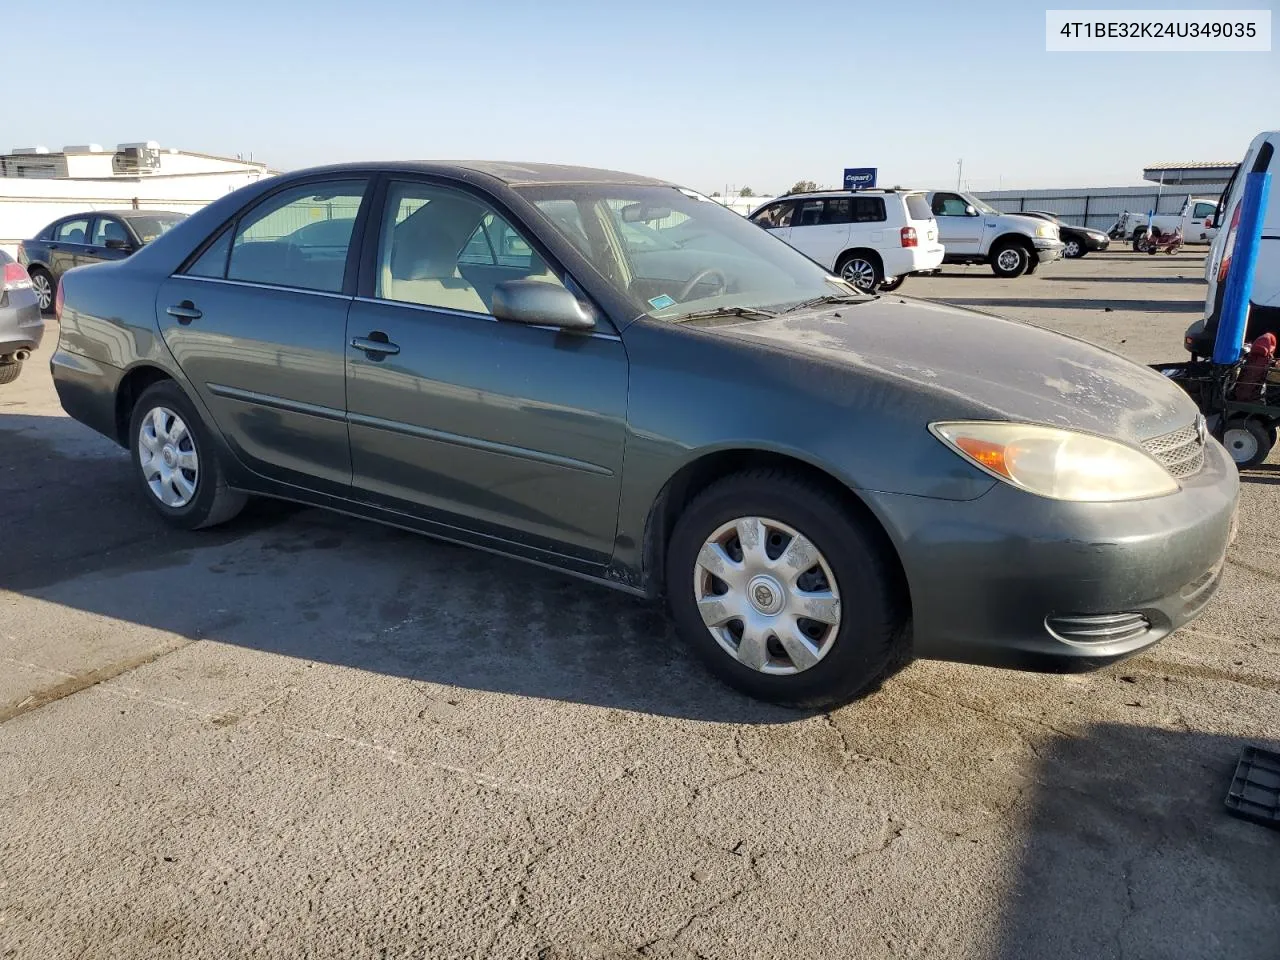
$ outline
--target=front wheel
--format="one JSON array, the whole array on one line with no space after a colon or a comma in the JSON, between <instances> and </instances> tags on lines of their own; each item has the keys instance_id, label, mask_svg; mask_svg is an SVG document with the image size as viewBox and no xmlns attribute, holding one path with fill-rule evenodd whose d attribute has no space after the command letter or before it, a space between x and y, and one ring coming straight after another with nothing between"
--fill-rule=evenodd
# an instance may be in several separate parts
<instances>
[{"instance_id":1,"label":"front wheel","mask_svg":"<svg viewBox=\"0 0 1280 960\"><path fill-rule=\"evenodd\" d=\"M990 262L993 273L998 277L1005 278L1016 278L1027 272L1030 265L1031 258L1027 249L1018 243L1008 243L993 251Z\"/></svg>"},{"instance_id":2,"label":"front wheel","mask_svg":"<svg viewBox=\"0 0 1280 960\"><path fill-rule=\"evenodd\" d=\"M854 699L879 677L900 645L906 614L895 581L889 545L851 514L848 506L823 487L785 471L761 469L731 475L712 484L690 503L675 525L667 556L666 593L677 631L715 675L748 695L770 702L801 707L829 707Z\"/></svg>"},{"instance_id":3,"label":"front wheel","mask_svg":"<svg viewBox=\"0 0 1280 960\"><path fill-rule=\"evenodd\" d=\"M1233 418L1226 423L1222 441L1238 468L1247 469L1258 465L1266 460L1276 441L1275 429L1255 419Z\"/></svg>"},{"instance_id":4,"label":"front wheel","mask_svg":"<svg viewBox=\"0 0 1280 960\"><path fill-rule=\"evenodd\" d=\"M880 285L879 290L883 292L891 292L900 288L905 282L907 275L905 273L898 276L890 278L886 278Z\"/></svg>"},{"instance_id":5,"label":"front wheel","mask_svg":"<svg viewBox=\"0 0 1280 960\"><path fill-rule=\"evenodd\" d=\"M1064 249L1064 257L1070 259L1079 258L1085 256L1085 250L1083 245L1079 240L1071 239L1066 241Z\"/></svg>"},{"instance_id":6,"label":"front wheel","mask_svg":"<svg viewBox=\"0 0 1280 960\"><path fill-rule=\"evenodd\" d=\"M228 487L208 430L181 388L171 381L160 381L144 391L133 410L130 427L132 461L144 498L171 525L185 529L210 527L232 519L244 507L245 495Z\"/></svg>"}]
</instances>

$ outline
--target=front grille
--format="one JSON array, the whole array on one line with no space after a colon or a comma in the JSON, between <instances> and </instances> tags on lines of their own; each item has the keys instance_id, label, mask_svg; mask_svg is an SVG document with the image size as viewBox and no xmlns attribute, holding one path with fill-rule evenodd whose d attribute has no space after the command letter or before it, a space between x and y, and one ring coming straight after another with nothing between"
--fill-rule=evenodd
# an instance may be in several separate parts
<instances>
[{"instance_id":1,"label":"front grille","mask_svg":"<svg viewBox=\"0 0 1280 960\"><path fill-rule=\"evenodd\" d=\"M1140 613L1117 613L1115 614L1068 616L1051 616L1045 619L1045 627L1058 639L1077 644L1105 644L1135 639L1145 634L1151 627L1150 621Z\"/></svg>"},{"instance_id":2,"label":"front grille","mask_svg":"<svg viewBox=\"0 0 1280 960\"><path fill-rule=\"evenodd\" d=\"M1143 445L1148 452L1167 469L1174 478L1180 479L1194 475L1204 466L1204 448L1197 420L1180 429L1145 441Z\"/></svg>"}]
</instances>

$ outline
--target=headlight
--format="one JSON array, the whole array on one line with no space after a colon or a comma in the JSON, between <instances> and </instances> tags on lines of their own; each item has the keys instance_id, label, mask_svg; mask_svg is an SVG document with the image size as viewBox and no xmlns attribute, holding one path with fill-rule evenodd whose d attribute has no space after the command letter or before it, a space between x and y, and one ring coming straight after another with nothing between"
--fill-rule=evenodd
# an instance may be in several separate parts
<instances>
[{"instance_id":1,"label":"headlight","mask_svg":"<svg viewBox=\"0 0 1280 960\"><path fill-rule=\"evenodd\" d=\"M1042 238L1057 238L1057 229L1050 224L1043 224L1036 227L1036 236Z\"/></svg>"},{"instance_id":2,"label":"headlight","mask_svg":"<svg viewBox=\"0 0 1280 960\"><path fill-rule=\"evenodd\" d=\"M931 423L930 430L963 458L993 476L1036 495L1053 499L1084 502L1122 501L1156 497L1176 492L1180 487L1163 466L1143 452L1122 443L1089 434L1039 425L996 421Z\"/></svg>"}]
</instances>

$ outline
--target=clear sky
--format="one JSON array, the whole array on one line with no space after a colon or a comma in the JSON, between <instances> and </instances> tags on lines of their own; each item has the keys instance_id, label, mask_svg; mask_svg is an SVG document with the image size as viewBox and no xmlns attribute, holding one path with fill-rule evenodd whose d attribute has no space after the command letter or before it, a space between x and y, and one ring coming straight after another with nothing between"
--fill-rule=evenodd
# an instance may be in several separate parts
<instances>
[{"instance_id":1,"label":"clear sky","mask_svg":"<svg viewBox=\"0 0 1280 960\"><path fill-rule=\"evenodd\" d=\"M668 177L707 192L749 185L759 194L783 190L799 178L835 185L844 166L878 166L882 183L954 185L959 157L970 188L1140 183L1142 164L1164 160L1237 160L1256 131L1280 128L1280 53L1086 54L1044 52L1044 10L1070 4L989 0L786 0L647 0L630 3L577 0L317 0L289 3L278 0L132 0L128 4L59 0L26 43L0 43L11 96L0 114L0 147L156 140L163 145L220 154L244 153L281 169L352 159L501 159L573 162ZM1275 0L1158 0L1164 8L1273 8ZM1088 8L1125 8L1093 0Z\"/></svg>"}]
</instances>

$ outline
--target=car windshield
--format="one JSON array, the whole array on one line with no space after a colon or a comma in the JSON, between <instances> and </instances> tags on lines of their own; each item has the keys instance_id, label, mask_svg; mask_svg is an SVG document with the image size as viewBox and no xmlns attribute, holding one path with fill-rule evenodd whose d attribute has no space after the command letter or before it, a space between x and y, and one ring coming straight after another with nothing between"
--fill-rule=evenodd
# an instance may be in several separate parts
<instances>
[{"instance_id":1,"label":"car windshield","mask_svg":"<svg viewBox=\"0 0 1280 960\"><path fill-rule=\"evenodd\" d=\"M776 311L828 297L847 298L858 292L811 260L736 213L694 192L674 187L603 184L547 184L518 188L566 239L628 298L638 313L672 321L686 316L747 311Z\"/></svg>"},{"instance_id":2,"label":"car windshield","mask_svg":"<svg viewBox=\"0 0 1280 960\"><path fill-rule=\"evenodd\" d=\"M181 214L155 214L153 215L128 217L128 222L143 244L149 243L186 218Z\"/></svg>"},{"instance_id":3,"label":"car windshield","mask_svg":"<svg viewBox=\"0 0 1280 960\"><path fill-rule=\"evenodd\" d=\"M972 205L979 211L985 214L998 215L1000 212L988 204L972 195L964 195L966 201Z\"/></svg>"}]
</instances>

